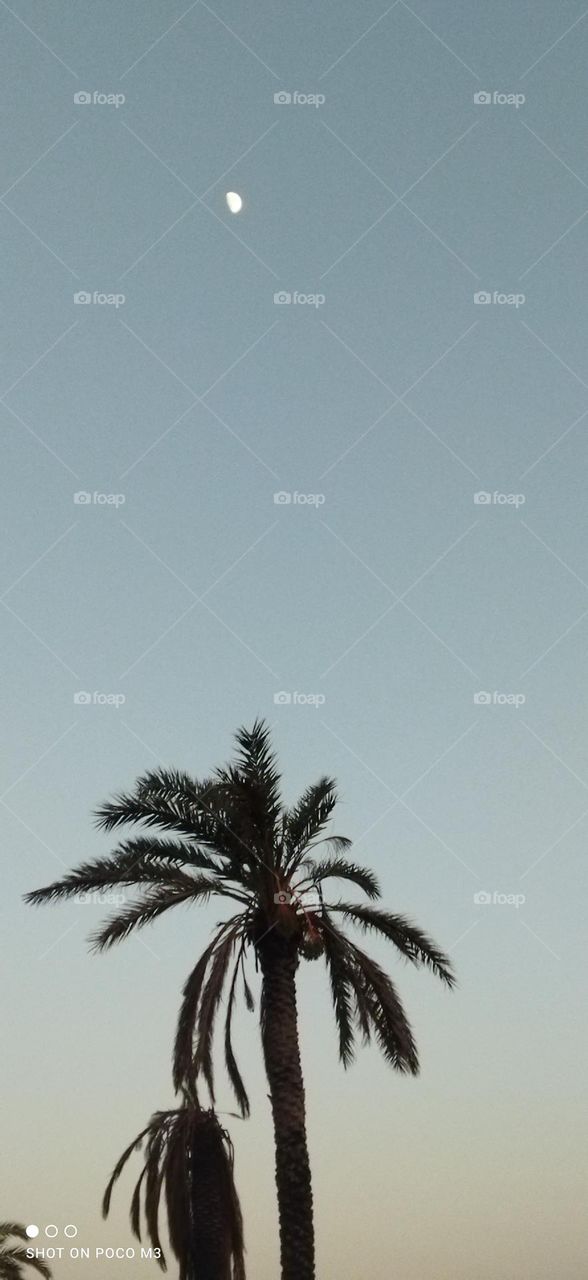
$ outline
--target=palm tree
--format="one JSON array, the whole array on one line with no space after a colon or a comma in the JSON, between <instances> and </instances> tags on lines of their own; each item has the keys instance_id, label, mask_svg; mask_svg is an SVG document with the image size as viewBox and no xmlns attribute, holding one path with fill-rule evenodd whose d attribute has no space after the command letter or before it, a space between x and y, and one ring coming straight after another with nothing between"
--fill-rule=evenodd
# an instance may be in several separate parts
<instances>
[{"instance_id":1,"label":"palm tree","mask_svg":"<svg viewBox=\"0 0 588 1280\"><path fill-rule=\"evenodd\" d=\"M93 936L94 949L105 950L179 903L223 899L240 909L220 924L185 983L174 1052L174 1082L177 1089L203 1074L214 1104L213 1035L223 990L228 980L224 1034L225 1065L243 1116L249 1113L249 1099L232 1047L231 1024L239 986L250 1009L254 1003L244 970L245 953L252 951L261 970L261 1037L274 1123L276 1180L280 1228L282 1280L314 1280L313 1208L297 1018L296 975L301 959L324 958L328 970L342 1063L347 1067L353 1058L357 1033L367 1042L373 1037L392 1069L417 1075L417 1050L404 1008L389 976L343 930L347 923L390 940L405 960L428 969L450 987L455 983L448 959L423 932L403 917L369 905L381 895L375 874L345 857L351 841L327 832L337 799L335 782L327 776L307 788L291 808L281 802L280 779L267 725L258 720L251 729L238 730L236 760L202 781L176 770L157 769L138 779L134 791L116 796L97 811L98 827L109 832L131 823L147 830L120 843L109 856L81 864L61 880L27 895L31 903L51 902L117 885L138 887L140 895L107 920ZM350 883L367 895L368 905L324 900L324 885L333 878Z\"/></svg>"},{"instance_id":2,"label":"palm tree","mask_svg":"<svg viewBox=\"0 0 588 1280\"><path fill-rule=\"evenodd\" d=\"M24 1241L30 1246L30 1242L25 1229L22 1225L12 1222L2 1222L0 1226L0 1280L24 1280L26 1273L25 1267L32 1267L47 1280L51 1280L51 1271L45 1262L34 1257L27 1257L27 1250L20 1245L11 1243L11 1238Z\"/></svg>"},{"instance_id":3,"label":"palm tree","mask_svg":"<svg viewBox=\"0 0 588 1280\"><path fill-rule=\"evenodd\" d=\"M170 1244L179 1264L179 1280L245 1280L243 1231L241 1211L233 1177L233 1149L228 1133L222 1128L213 1110L202 1110L195 1091L185 1090L183 1106L175 1110L156 1112L148 1124L123 1153L113 1171L103 1198L103 1217L108 1217L113 1189L131 1155L145 1143L144 1167L136 1184L131 1203L130 1219L133 1233L141 1241L141 1199L143 1195L146 1232L162 1270L167 1268L159 1232L160 1198L164 1191Z\"/></svg>"}]
</instances>

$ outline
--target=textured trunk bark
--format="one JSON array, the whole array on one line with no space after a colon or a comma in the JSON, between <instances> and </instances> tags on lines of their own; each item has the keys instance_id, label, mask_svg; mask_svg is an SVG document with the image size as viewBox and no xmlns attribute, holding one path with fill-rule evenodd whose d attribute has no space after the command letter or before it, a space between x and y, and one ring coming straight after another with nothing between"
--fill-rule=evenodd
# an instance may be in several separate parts
<instances>
[{"instance_id":1,"label":"textured trunk bark","mask_svg":"<svg viewBox=\"0 0 588 1280\"><path fill-rule=\"evenodd\" d=\"M258 946L263 979L262 996L262 1042L274 1122L276 1179L280 1230L282 1280L315 1280L312 1187L306 1135L304 1089L299 1050L295 979L299 959L293 943L272 930Z\"/></svg>"},{"instance_id":2,"label":"textured trunk bark","mask_svg":"<svg viewBox=\"0 0 588 1280\"><path fill-rule=\"evenodd\" d=\"M201 1135L191 1152L192 1213L192 1228L193 1250L191 1262L186 1271L186 1280L231 1280L231 1225L227 1220L227 1204L225 1156L219 1134L213 1129L210 1133Z\"/></svg>"}]
</instances>

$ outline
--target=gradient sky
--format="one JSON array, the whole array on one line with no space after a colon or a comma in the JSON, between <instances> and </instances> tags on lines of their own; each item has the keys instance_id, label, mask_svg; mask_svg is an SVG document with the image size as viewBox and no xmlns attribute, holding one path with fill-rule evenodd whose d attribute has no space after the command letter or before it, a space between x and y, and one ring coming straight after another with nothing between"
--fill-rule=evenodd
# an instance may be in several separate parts
<instances>
[{"instance_id":1,"label":"gradient sky","mask_svg":"<svg viewBox=\"0 0 588 1280\"><path fill-rule=\"evenodd\" d=\"M453 955L461 986L455 995L388 957L413 1020L423 1062L418 1081L394 1077L372 1049L346 1074L338 1067L324 968L305 965L300 985L320 1280L580 1280L587 1272L579 1206L585 1185L584 1022L586 835L588 829L586 443L588 416L586 86L588 19L581 0L428 0L216 1L94 0L0 0L2 126L0 407L5 538L0 563L3 640L1 805L4 893L2 1215L29 1222L78 1225L80 1244L129 1245L127 1181L107 1226L99 1218L99 1196L117 1155L154 1110L172 1103L168 1063L180 988L219 910L179 910L105 957L89 956L85 938L102 914L93 904L25 909L20 895L110 846L91 826L92 807L157 761L202 773L229 756L233 729L261 714L273 724L289 799L325 770L340 780L339 828L380 876L387 905L414 917ZM278 1266L272 1140L255 1016L242 1014L236 1029L254 1100L251 1122L232 1121L252 1280L275 1280ZM123 104L73 103L78 93L125 94ZM74 304L78 292L125 295L123 303ZM278 93L323 95L324 103L273 102ZM225 206L226 190L240 191L245 208L234 218ZM524 102L474 102L478 93L524 95ZM127 1263L129 1280L156 1272L149 1263ZM70 1260L55 1267L56 1280L83 1274ZM475 305L475 293L524 298ZM322 499L275 504L275 492ZM278 292L320 299L274 304ZM234 1107L225 1081L218 1107Z\"/></svg>"}]
</instances>

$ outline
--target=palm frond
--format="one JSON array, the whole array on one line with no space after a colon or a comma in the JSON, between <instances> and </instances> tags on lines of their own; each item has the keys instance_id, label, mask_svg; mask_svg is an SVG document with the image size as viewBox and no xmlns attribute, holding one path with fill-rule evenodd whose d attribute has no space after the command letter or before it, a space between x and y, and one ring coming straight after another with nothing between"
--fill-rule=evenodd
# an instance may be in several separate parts
<instances>
[{"instance_id":1,"label":"palm frond","mask_svg":"<svg viewBox=\"0 0 588 1280\"><path fill-rule=\"evenodd\" d=\"M331 817L337 802L336 785L334 779L324 776L317 783L307 787L295 805L286 812L284 832L287 854L286 864L289 869L297 865L303 855L305 849L323 832Z\"/></svg>"},{"instance_id":2,"label":"palm frond","mask_svg":"<svg viewBox=\"0 0 588 1280\"><path fill-rule=\"evenodd\" d=\"M209 963L229 928L242 924L241 917L235 916L223 924L200 957L184 985L176 1032L173 1055L173 1083L177 1092L187 1087L192 1087L194 1082L194 1040L198 1017L199 1006Z\"/></svg>"},{"instance_id":3,"label":"palm frond","mask_svg":"<svg viewBox=\"0 0 588 1280\"><path fill-rule=\"evenodd\" d=\"M238 928L234 928L218 945L211 960L208 978L202 992L198 1015L194 1061L195 1075L202 1071L208 1087L211 1099L215 1102L212 1045L216 1014L221 997L231 958L239 933Z\"/></svg>"},{"instance_id":4,"label":"palm frond","mask_svg":"<svg viewBox=\"0 0 588 1280\"><path fill-rule=\"evenodd\" d=\"M75 898L83 893L95 893L114 885L128 886L149 884L172 889L179 887L187 890L198 881L184 866L204 867L213 873L217 873L217 864L205 855L191 863L184 859L184 865L180 865L176 847L170 844L167 852L167 842L144 839L124 843L110 855L81 864L60 880L26 895L24 900L33 905Z\"/></svg>"},{"instance_id":5,"label":"palm frond","mask_svg":"<svg viewBox=\"0 0 588 1280\"><path fill-rule=\"evenodd\" d=\"M348 837L334 834L323 836L318 839L310 841L305 847L307 853L323 844L331 846L334 853L341 853L346 851L352 847L353 841Z\"/></svg>"},{"instance_id":6,"label":"palm frond","mask_svg":"<svg viewBox=\"0 0 588 1280\"><path fill-rule=\"evenodd\" d=\"M403 915L395 915L377 908L351 904L337 904L330 909L340 912L365 932L371 929L379 933L391 941L405 958L417 966L422 965L428 968L448 986L453 987L456 981L450 961L425 933L410 923Z\"/></svg>"},{"instance_id":7,"label":"palm frond","mask_svg":"<svg viewBox=\"0 0 588 1280\"><path fill-rule=\"evenodd\" d=\"M47 1280L51 1280L52 1273L46 1262L39 1258L27 1256L27 1251L21 1247L13 1247L8 1253L0 1254L0 1277L5 1276L11 1280L13 1276L19 1280L23 1273L21 1267L32 1267ZM7 1270L7 1261L9 1265Z\"/></svg>"},{"instance_id":8,"label":"palm frond","mask_svg":"<svg viewBox=\"0 0 588 1280\"><path fill-rule=\"evenodd\" d=\"M114 1187L132 1153L136 1150L140 1149L143 1140L152 1127L153 1119L129 1145L123 1152L116 1164L105 1190L102 1203L102 1213L104 1218L107 1218L110 1208L111 1198Z\"/></svg>"},{"instance_id":9,"label":"palm frond","mask_svg":"<svg viewBox=\"0 0 588 1280\"><path fill-rule=\"evenodd\" d=\"M141 1199L143 1184L149 1167L145 1165L138 1179L134 1189L131 1201L129 1216L132 1233L141 1241Z\"/></svg>"},{"instance_id":10,"label":"palm frond","mask_svg":"<svg viewBox=\"0 0 588 1280\"><path fill-rule=\"evenodd\" d=\"M197 810L193 804L189 789L193 787L192 779L177 772L162 769L148 773L138 780L134 792L118 794L97 808L95 815L97 828L110 832L122 825L135 824L153 827L185 836L198 838Z\"/></svg>"},{"instance_id":11,"label":"palm frond","mask_svg":"<svg viewBox=\"0 0 588 1280\"><path fill-rule=\"evenodd\" d=\"M235 736L239 750L237 758L238 768L244 779L253 786L259 795L260 807L265 812L265 820L272 833L277 819L281 811L280 785L281 779L277 766L276 756L271 747L271 731L269 725L260 719L256 719L251 729L240 727Z\"/></svg>"},{"instance_id":12,"label":"palm frond","mask_svg":"<svg viewBox=\"0 0 588 1280\"><path fill-rule=\"evenodd\" d=\"M0 1242L1 1242L10 1237L16 1237L23 1240L27 1240L26 1230L24 1226L15 1222L7 1222L0 1222Z\"/></svg>"},{"instance_id":13,"label":"palm frond","mask_svg":"<svg viewBox=\"0 0 588 1280\"><path fill-rule=\"evenodd\" d=\"M165 1257L159 1233L159 1210L162 1187L165 1175L165 1163L163 1159L163 1154L168 1142L170 1127L166 1118L163 1123L152 1125L149 1135L146 1153L146 1171L144 1195L144 1212L147 1234L154 1248L158 1250L165 1264Z\"/></svg>"},{"instance_id":14,"label":"palm frond","mask_svg":"<svg viewBox=\"0 0 588 1280\"><path fill-rule=\"evenodd\" d=\"M0 1280L22 1280L22 1270L19 1262L15 1260L13 1254L9 1251L4 1251L0 1250Z\"/></svg>"},{"instance_id":15,"label":"palm frond","mask_svg":"<svg viewBox=\"0 0 588 1280\"><path fill-rule=\"evenodd\" d=\"M208 898L212 892L219 892L215 882L203 876L192 880L192 885L188 888L169 886L152 889L145 893L143 899L132 902L119 912L108 919L91 937L92 946L95 951L103 951L123 940L136 928L140 928L151 922L170 908L180 903L198 899Z\"/></svg>"},{"instance_id":16,"label":"palm frond","mask_svg":"<svg viewBox=\"0 0 588 1280\"><path fill-rule=\"evenodd\" d=\"M349 967L346 948L340 937L331 929L327 927L322 930L325 958L329 972L330 985L335 1017L339 1035L339 1056L345 1068L353 1061L355 1038L353 1020L352 987L349 977Z\"/></svg>"},{"instance_id":17,"label":"palm frond","mask_svg":"<svg viewBox=\"0 0 588 1280\"><path fill-rule=\"evenodd\" d=\"M213 1111L203 1111L195 1101L173 1111L155 1113L149 1124L127 1149L117 1164L104 1197L107 1213L112 1188L131 1152L139 1148L147 1135L143 1169L134 1190L131 1208L131 1223L134 1234L140 1239L140 1209L142 1196L147 1236L154 1248L161 1249L159 1224L162 1192L164 1192L169 1241L178 1263L180 1280L209 1280L213 1277L225 1280L245 1280L243 1229L241 1212L234 1180L232 1147L228 1134L222 1129ZM158 1260L161 1269L167 1269L163 1250Z\"/></svg>"},{"instance_id":18,"label":"palm frond","mask_svg":"<svg viewBox=\"0 0 588 1280\"><path fill-rule=\"evenodd\" d=\"M418 1054L409 1021L392 982L380 966L348 939L347 944L355 962L356 977L362 987L376 1037L383 1055L393 1068L403 1073L418 1074Z\"/></svg>"},{"instance_id":19,"label":"palm frond","mask_svg":"<svg viewBox=\"0 0 588 1280\"><path fill-rule=\"evenodd\" d=\"M245 973L244 960L244 953L241 960L241 965L243 986L243 990L246 1006L249 1012L252 1012L255 1008L255 1001Z\"/></svg>"},{"instance_id":20,"label":"palm frond","mask_svg":"<svg viewBox=\"0 0 588 1280\"><path fill-rule=\"evenodd\" d=\"M347 880L353 883L365 893L368 898L377 899L381 893L377 877L370 869L337 856L332 856L324 859L320 862L305 858L301 867L305 872L308 868L308 875L304 878L314 885L331 878Z\"/></svg>"},{"instance_id":21,"label":"palm frond","mask_svg":"<svg viewBox=\"0 0 588 1280\"><path fill-rule=\"evenodd\" d=\"M225 1061L230 1081L243 1118L250 1115L250 1105L248 1096L236 1059L233 1048L231 1033L237 981L244 954L245 944L243 941L236 961L227 999L227 1008L225 1022Z\"/></svg>"},{"instance_id":22,"label":"palm frond","mask_svg":"<svg viewBox=\"0 0 588 1280\"><path fill-rule=\"evenodd\" d=\"M143 813L138 820L150 825L157 825L191 836L211 852L228 861L236 872L242 866L244 854L250 852L231 819L231 810L234 805L234 796L219 784L219 769L213 777L198 781L177 770L160 769L149 773L137 781L134 797L121 797L126 802L134 798L135 804L133 811ZM99 823L109 829L108 824L128 821L123 811L108 805L99 814Z\"/></svg>"}]
</instances>

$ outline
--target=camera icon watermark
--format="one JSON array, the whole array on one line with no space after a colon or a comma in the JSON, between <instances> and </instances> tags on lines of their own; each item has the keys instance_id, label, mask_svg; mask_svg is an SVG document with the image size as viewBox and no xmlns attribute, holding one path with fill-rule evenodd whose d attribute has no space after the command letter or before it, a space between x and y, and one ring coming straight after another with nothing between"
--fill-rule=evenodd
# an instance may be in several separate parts
<instances>
[{"instance_id":1,"label":"camera icon watermark","mask_svg":"<svg viewBox=\"0 0 588 1280\"><path fill-rule=\"evenodd\" d=\"M274 894L274 903L279 906L294 906L305 912L308 910L321 910L323 903L319 895L312 886L298 888L294 887L290 890L280 890Z\"/></svg>"},{"instance_id":2,"label":"camera icon watermark","mask_svg":"<svg viewBox=\"0 0 588 1280\"><path fill-rule=\"evenodd\" d=\"M516 310L526 302L526 295L522 293L506 293L496 290L494 291L476 291L473 296L474 305L483 305L514 306Z\"/></svg>"},{"instance_id":3,"label":"camera icon watermark","mask_svg":"<svg viewBox=\"0 0 588 1280\"><path fill-rule=\"evenodd\" d=\"M78 291L74 293L73 300L75 305L95 305L102 306L109 305L114 306L116 310L126 302L126 295L119 293L105 293L96 290L92 292L84 291Z\"/></svg>"},{"instance_id":4,"label":"camera icon watermark","mask_svg":"<svg viewBox=\"0 0 588 1280\"><path fill-rule=\"evenodd\" d=\"M86 691L78 691L74 693L73 698L74 705L92 706L113 706L118 710L126 701L126 696L122 693L104 693L96 690L92 692Z\"/></svg>"},{"instance_id":5,"label":"camera icon watermark","mask_svg":"<svg viewBox=\"0 0 588 1280\"><path fill-rule=\"evenodd\" d=\"M505 93L496 90L492 91L479 91L473 94L473 101L475 105L497 105L501 106L506 105L513 106L518 110L526 101L525 95L520 93Z\"/></svg>"},{"instance_id":6,"label":"camera icon watermark","mask_svg":"<svg viewBox=\"0 0 588 1280\"><path fill-rule=\"evenodd\" d=\"M526 695L519 693L504 693L496 690L492 692L486 691L478 691L473 696L473 701L475 705L506 705L513 706L517 709L526 703Z\"/></svg>"},{"instance_id":7,"label":"camera icon watermark","mask_svg":"<svg viewBox=\"0 0 588 1280\"><path fill-rule=\"evenodd\" d=\"M496 891L491 892L485 891L479 891L473 895L473 901L475 905L506 905L513 906L517 909L524 904L526 900L526 896L522 894L507 894Z\"/></svg>"},{"instance_id":8,"label":"camera icon watermark","mask_svg":"<svg viewBox=\"0 0 588 1280\"><path fill-rule=\"evenodd\" d=\"M525 504L526 498L525 494L505 493L497 491L492 492L484 491L478 491L473 498L474 504L479 505L508 505L517 508Z\"/></svg>"},{"instance_id":9,"label":"camera icon watermark","mask_svg":"<svg viewBox=\"0 0 588 1280\"><path fill-rule=\"evenodd\" d=\"M273 498L274 505L288 505L313 506L317 508L325 504L325 494L301 493L297 491L279 491L274 493Z\"/></svg>"},{"instance_id":10,"label":"camera icon watermark","mask_svg":"<svg viewBox=\"0 0 588 1280\"><path fill-rule=\"evenodd\" d=\"M306 693L295 691L287 691L284 690L274 693L273 698L274 704L280 706L290 705L303 706L313 706L317 709L326 703L326 696L321 693Z\"/></svg>"},{"instance_id":11,"label":"camera icon watermark","mask_svg":"<svg viewBox=\"0 0 588 1280\"><path fill-rule=\"evenodd\" d=\"M104 93L97 90L91 92L87 91L79 91L73 94L73 100L75 105L103 105L114 106L116 110L126 102L126 95L119 93Z\"/></svg>"},{"instance_id":12,"label":"camera icon watermark","mask_svg":"<svg viewBox=\"0 0 588 1280\"><path fill-rule=\"evenodd\" d=\"M96 491L92 492L86 491L77 491L73 496L73 502L77 505L86 505L113 506L116 508L125 504L126 500L126 495L122 494L109 494Z\"/></svg>"},{"instance_id":13,"label":"camera icon watermark","mask_svg":"<svg viewBox=\"0 0 588 1280\"><path fill-rule=\"evenodd\" d=\"M318 93L304 93L297 90L292 92L288 91L279 91L273 94L273 100L275 105L294 105L311 106L318 108L325 104L326 98L324 94Z\"/></svg>"},{"instance_id":14,"label":"camera icon watermark","mask_svg":"<svg viewBox=\"0 0 588 1280\"><path fill-rule=\"evenodd\" d=\"M323 293L302 293L295 290L293 292L282 290L274 293L273 298L274 305L288 305L311 306L317 309L326 303L326 295Z\"/></svg>"}]
</instances>

